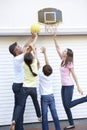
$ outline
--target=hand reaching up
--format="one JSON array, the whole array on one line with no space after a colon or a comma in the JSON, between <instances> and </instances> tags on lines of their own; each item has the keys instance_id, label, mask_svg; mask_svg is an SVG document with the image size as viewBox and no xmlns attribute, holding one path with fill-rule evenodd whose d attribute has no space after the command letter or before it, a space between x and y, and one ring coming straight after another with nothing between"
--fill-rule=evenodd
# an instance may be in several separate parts
<instances>
[{"instance_id":1,"label":"hand reaching up","mask_svg":"<svg viewBox=\"0 0 87 130\"><path fill-rule=\"evenodd\" d=\"M42 53L46 53L46 48L44 47L42 47L41 50Z\"/></svg>"}]
</instances>

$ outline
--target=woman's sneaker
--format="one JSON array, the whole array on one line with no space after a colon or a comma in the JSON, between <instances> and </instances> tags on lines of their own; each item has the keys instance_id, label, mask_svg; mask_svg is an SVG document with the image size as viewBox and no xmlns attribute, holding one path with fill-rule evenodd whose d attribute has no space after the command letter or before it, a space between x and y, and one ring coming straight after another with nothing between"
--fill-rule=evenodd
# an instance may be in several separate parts
<instances>
[{"instance_id":1,"label":"woman's sneaker","mask_svg":"<svg viewBox=\"0 0 87 130\"><path fill-rule=\"evenodd\" d=\"M64 130L68 130L69 129L75 128L75 126L74 125L70 125L66 127L65 126Z\"/></svg>"}]
</instances>

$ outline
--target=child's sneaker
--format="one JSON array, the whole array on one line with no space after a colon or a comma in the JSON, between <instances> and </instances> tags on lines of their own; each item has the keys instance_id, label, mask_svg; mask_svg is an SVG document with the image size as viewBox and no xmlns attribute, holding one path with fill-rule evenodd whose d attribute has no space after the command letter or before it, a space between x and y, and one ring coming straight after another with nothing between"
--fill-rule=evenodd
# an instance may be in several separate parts
<instances>
[{"instance_id":1,"label":"child's sneaker","mask_svg":"<svg viewBox=\"0 0 87 130\"><path fill-rule=\"evenodd\" d=\"M42 117L38 117L38 121L42 122L40 121L42 121Z\"/></svg>"}]
</instances>

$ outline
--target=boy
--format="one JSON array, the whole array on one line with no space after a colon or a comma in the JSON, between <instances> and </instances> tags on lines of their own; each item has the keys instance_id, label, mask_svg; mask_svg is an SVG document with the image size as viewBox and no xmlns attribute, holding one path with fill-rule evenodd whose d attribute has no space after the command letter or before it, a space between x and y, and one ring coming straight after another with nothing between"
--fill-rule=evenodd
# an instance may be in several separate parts
<instances>
[{"instance_id":1,"label":"boy","mask_svg":"<svg viewBox=\"0 0 87 130\"><path fill-rule=\"evenodd\" d=\"M49 106L52 115L55 126L55 130L60 130L60 126L58 117L55 105L55 101L53 92L52 83L51 84L52 78L52 72L53 72L52 68L49 64L48 59L46 54L46 50L43 46L42 49L42 53L44 54L45 64L39 71L38 73L39 79L39 89L41 97L41 101L42 117L42 130L49 130L48 121L48 114L47 116L48 112L48 108Z\"/></svg>"}]
</instances>

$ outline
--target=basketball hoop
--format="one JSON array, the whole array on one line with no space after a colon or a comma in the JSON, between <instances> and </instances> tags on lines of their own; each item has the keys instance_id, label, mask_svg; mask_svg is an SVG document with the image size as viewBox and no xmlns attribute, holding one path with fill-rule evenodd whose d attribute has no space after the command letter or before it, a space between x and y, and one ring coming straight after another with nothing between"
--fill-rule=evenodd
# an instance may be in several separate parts
<instances>
[{"instance_id":1,"label":"basketball hoop","mask_svg":"<svg viewBox=\"0 0 87 130\"><path fill-rule=\"evenodd\" d=\"M53 8L45 8L38 11L38 21L39 23L43 23L43 24L45 27L45 32L48 33L52 34L57 32L57 28L60 22L62 22L62 12L60 10Z\"/></svg>"},{"instance_id":2,"label":"basketball hoop","mask_svg":"<svg viewBox=\"0 0 87 130\"><path fill-rule=\"evenodd\" d=\"M52 32L52 34L57 32L57 29L58 23L56 24L45 24L45 32L50 33L51 34Z\"/></svg>"}]
</instances>

